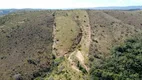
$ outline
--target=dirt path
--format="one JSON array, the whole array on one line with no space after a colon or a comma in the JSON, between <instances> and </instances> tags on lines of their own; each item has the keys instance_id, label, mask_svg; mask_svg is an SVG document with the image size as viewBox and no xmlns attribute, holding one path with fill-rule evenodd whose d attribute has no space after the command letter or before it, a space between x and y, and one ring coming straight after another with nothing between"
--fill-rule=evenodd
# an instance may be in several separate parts
<instances>
[{"instance_id":1,"label":"dirt path","mask_svg":"<svg viewBox=\"0 0 142 80\"><path fill-rule=\"evenodd\" d=\"M76 56L81 64L86 70L87 71L89 71L89 68L85 65L84 60L84 58L81 52L82 51L77 51Z\"/></svg>"},{"instance_id":2,"label":"dirt path","mask_svg":"<svg viewBox=\"0 0 142 80\"><path fill-rule=\"evenodd\" d=\"M75 61L74 63L73 60L71 58L74 54L75 56L73 57L76 57L80 63L86 70L87 71L89 71L89 68L85 65L84 60L84 58L81 52L82 51L77 50L73 52L69 55L68 59L71 64L71 67L75 70L79 72L80 72L80 71L76 65Z\"/></svg>"},{"instance_id":3,"label":"dirt path","mask_svg":"<svg viewBox=\"0 0 142 80\"><path fill-rule=\"evenodd\" d=\"M83 63L84 65L84 58L81 52L79 51L77 51L76 56L82 65Z\"/></svg>"},{"instance_id":4,"label":"dirt path","mask_svg":"<svg viewBox=\"0 0 142 80\"><path fill-rule=\"evenodd\" d=\"M73 52L69 55L68 59L71 64L71 67L75 70L79 72L81 71L76 67L75 62L73 62L73 59L72 61L71 56L72 56L77 52L75 51Z\"/></svg>"}]
</instances>

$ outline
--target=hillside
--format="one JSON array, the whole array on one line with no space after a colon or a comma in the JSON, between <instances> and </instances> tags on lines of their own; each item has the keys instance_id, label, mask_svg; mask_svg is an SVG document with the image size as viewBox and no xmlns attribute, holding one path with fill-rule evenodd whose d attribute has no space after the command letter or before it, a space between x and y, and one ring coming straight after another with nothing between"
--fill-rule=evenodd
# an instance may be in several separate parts
<instances>
[{"instance_id":1,"label":"hillside","mask_svg":"<svg viewBox=\"0 0 142 80\"><path fill-rule=\"evenodd\" d=\"M23 75L21 76L27 76L23 79L27 80L33 77L34 76L33 73L35 73L39 71L41 71L49 67L51 63L52 53L52 48L53 36L52 38L53 26L54 18L50 12L40 11L42 12L29 12L25 13L21 12L21 13L7 15L1 18L0 19L0 55L1 59L0 64L2 64L0 69L1 80L11 80L11 78L14 75L19 73Z\"/></svg>"},{"instance_id":2,"label":"hillside","mask_svg":"<svg viewBox=\"0 0 142 80\"><path fill-rule=\"evenodd\" d=\"M124 21L118 18L124 17L123 18L127 15L128 16L129 11L124 11L122 12L127 12L125 16L124 14L123 16L123 13L119 13L120 17L119 15L117 19L116 17L115 17L119 11L111 11L109 12L111 13L109 14L116 12L116 14L112 15L112 16L107 13L108 11L88 11L90 18L91 29L92 31L91 30L92 36L91 34L92 41L90 49L90 53L92 54L92 52L94 56L100 59L101 58L103 58L109 55L111 48L116 45L121 43L126 39L140 32L141 32L141 27L139 24L137 28L134 23L129 24ZM142 20L136 19L136 23L141 23L138 21L142 21ZM125 20L128 22L129 21L133 22L133 19L132 19ZM137 17L137 15L132 16L135 17ZM135 13L137 13L136 11ZM132 17L131 15L130 17Z\"/></svg>"},{"instance_id":3,"label":"hillside","mask_svg":"<svg viewBox=\"0 0 142 80\"><path fill-rule=\"evenodd\" d=\"M124 42L128 38L140 33L142 28L142 18L141 20L142 15L142 11L123 11L101 10L65 10L47 11L41 10L43 11L21 11L13 13L0 17L0 75L0 80L14 80L18 77L21 80L31 80L35 79L38 80L42 79L49 80L89 80L89 74L90 66L92 66L91 61L95 61L95 65L99 65L103 60L111 55L110 53L113 46L119 45L119 44Z\"/></svg>"}]
</instances>

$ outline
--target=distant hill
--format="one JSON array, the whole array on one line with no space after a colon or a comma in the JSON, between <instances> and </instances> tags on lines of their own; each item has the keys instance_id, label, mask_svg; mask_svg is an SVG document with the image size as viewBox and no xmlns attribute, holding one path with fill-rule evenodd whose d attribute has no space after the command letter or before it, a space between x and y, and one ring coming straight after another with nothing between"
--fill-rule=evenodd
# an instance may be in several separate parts
<instances>
[{"instance_id":1,"label":"distant hill","mask_svg":"<svg viewBox=\"0 0 142 80\"><path fill-rule=\"evenodd\" d=\"M17 11L16 9L0 9L0 15L4 15L9 13Z\"/></svg>"},{"instance_id":2,"label":"distant hill","mask_svg":"<svg viewBox=\"0 0 142 80\"><path fill-rule=\"evenodd\" d=\"M13 12L20 11L32 11L43 10L41 9L34 9L26 8L24 9L0 9L0 16L3 15L5 15Z\"/></svg>"},{"instance_id":3,"label":"distant hill","mask_svg":"<svg viewBox=\"0 0 142 80\"><path fill-rule=\"evenodd\" d=\"M102 7L88 8L77 8L80 9L87 9L100 10L132 10L130 11L135 10L142 10L142 6L123 6L125 7L119 6L109 6L107 7ZM39 10L43 10L43 9L35 9L28 8L24 8L22 9L0 9L0 16L3 15L8 14L14 12L19 11L23 10L22 11L26 10L27 11L31 11L35 10L33 11ZM69 8L67 9L61 9L64 10L70 10L74 8ZM45 10L46 10L45 8L44 11ZM50 10L49 8L48 10Z\"/></svg>"},{"instance_id":4,"label":"distant hill","mask_svg":"<svg viewBox=\"0 0 142 80\"><path fill-rule=\"evenodd\" d=\"M142 10L142 6L130 6L122 7L116 6L113 6L109 7L97 7L92 9L103 10Z\"/></svg>"}]
</instances>

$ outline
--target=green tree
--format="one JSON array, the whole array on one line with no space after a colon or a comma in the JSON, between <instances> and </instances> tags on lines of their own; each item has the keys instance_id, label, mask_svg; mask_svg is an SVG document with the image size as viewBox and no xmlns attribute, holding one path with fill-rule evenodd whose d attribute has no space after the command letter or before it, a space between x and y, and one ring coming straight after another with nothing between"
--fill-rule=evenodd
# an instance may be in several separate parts
<instances>
[{"instance_id":1,"label":"green tree","mask_svg":"<svg viewBox=\"0 0 142 80\"><path fill-rule=\"evenodd\" d=\"M91 79L94 80L142 80L142 37L140 36L136 37L135 37L131 39L126 40L123 44L112 49L112 56L108 59L104 61L101 65L95 66L95 63L92 67L90 71Z\"/></svg>"}]
</instances>

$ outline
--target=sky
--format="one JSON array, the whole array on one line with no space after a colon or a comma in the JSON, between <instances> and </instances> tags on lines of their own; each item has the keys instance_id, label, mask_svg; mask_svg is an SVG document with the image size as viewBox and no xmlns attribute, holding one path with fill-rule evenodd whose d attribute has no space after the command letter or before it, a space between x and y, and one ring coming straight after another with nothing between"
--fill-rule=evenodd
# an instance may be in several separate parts
<instances>
[{"instance_id":1,"label":"sky","mask_svg":"<svg viewBox=\"0 0 142 80\"><path fill-rule=\"evenodd\" d=\"M95 7L99 7L114 6L141 6L142 4L142 0L0 0L0 9L15 8L19 9L24 8L35 8L50 9L55 9L70 8L82 8Z\"/></svg>"}]
</instances>

